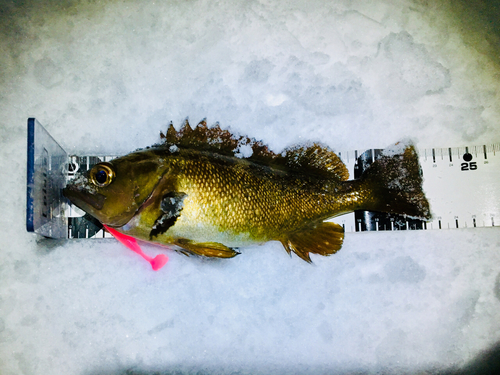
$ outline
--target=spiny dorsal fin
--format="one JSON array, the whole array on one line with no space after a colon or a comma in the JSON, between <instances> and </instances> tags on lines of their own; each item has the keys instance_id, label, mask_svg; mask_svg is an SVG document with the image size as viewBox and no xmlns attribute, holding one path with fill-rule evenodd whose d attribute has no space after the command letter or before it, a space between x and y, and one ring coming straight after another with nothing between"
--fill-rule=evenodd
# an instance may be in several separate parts
<instances>
[{"instance_id":1,"label":"spiny dorsal fin","mask_svg":"<svg viewBox=\"0 0 500 375\"><path fill-rule=\"evenodd\" d=\"M236 136L227 130L221 129L218 123L209 128L205 118L192 130L187 118L180 130L176 131L172 123L170 123L166 134L160 133L160 137L164 140L163 146L169 147L173 145L180 147L178 148L193 149L214 152L222 155L243 157L256 162L260 160L264 162L260 164L269 164L269 161L281 157L270 151L267 146L260 142L245 136ZM240 154L242 148L246 148L246 152Z\"/></svg>"},{"instance_id":2,"label":"spiny dorsal fin","mask_svg":"<svg viewBox=\"0 0 500 375\"><path fill-rule=\"evenodd\" d=\"M267 146L260 141L244 136L237 136L226 130L221 129L218 123L209 128L205 118L192 130L187 118L180 130L176 130L171 122L165 135L161 132L160 136L164 141L162 146L167 148L174 146L185 149L193 149L211 152L223 155L240 157L255 163L287 171L292 171L304 174L311 174L325 178L334 178L347 181L348 175L347 169L339 157L332 151L317 144L306 146L297 146L286 149L283 153L277 154L269 150Z\"/></svg>"}]
</instances>

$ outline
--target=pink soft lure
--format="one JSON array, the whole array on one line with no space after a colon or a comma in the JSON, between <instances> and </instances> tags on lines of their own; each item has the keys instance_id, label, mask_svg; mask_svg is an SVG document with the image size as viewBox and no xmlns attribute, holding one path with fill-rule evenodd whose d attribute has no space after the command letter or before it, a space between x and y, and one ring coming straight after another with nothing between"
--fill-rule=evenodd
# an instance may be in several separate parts
<instances>
[{"instance_id":1,"label":"pink soft lure","mask_svg":"<svg viewBox=\"0 0 500 375\"><path fill-rule=\"evenodd\" d=\"M168 257L164 254L160 254L153 258L150 257L145 254L144 253L138 244L136 239L130 236L121 233L111 228L106 225L103 225L106 230L112 235L120 242L133 251L138 254L151 264L153 270L156 271L162 268L168 261Z\"/></svg>"}]
</instances>

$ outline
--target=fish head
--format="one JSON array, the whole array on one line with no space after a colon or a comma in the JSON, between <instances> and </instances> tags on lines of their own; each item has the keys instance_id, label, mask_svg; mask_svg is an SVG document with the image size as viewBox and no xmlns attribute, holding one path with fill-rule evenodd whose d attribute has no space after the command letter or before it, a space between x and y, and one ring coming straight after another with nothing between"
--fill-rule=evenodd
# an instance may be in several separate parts
<instances>
[{"instance_id":1,"label":"fish head","mask_svg":"<svg viewBox=\"0 0 500 375\"><path fill-rule=\"evenodd\" d=\"M71 202L104 224L113 227L119 227L124 225L134 217L140 208L154 190L164 174L169 170L169 164L168 157L161 157L153 151L143 150L106 162L102 162L95 165L87 172L78 175L64 188L63 193Z\"/></svg>"}]
</instances>

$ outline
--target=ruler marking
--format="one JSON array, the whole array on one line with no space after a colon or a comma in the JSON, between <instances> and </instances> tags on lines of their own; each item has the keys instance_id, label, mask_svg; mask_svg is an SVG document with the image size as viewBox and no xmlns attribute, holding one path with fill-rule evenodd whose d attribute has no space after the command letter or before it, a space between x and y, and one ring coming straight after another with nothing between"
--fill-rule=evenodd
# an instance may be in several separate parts
<instances>
[{"instance_id":1,"label":"ruler marking","mask_svg":"<svg viewBox=\"0 0 500 375\"><path fill-rule=\"evenodd\" d=\"M435 149L433 147L432 152L433 163L436 163Z\"/></svg>"},{"instance_id":2,"label":"ruler marking","mask_svg":"<svg viewBox=\"0 0 500 375\"><path fill-rule=\"evenodd\" d=\"M487 150L486 145L483 145L484 159L487 160Z\"/></svg>"},{"instance_id":3,"label":"ruler marking","mask_svg":"<svg viewBox=\"0 0 500 375\"><path fill-rule=\"evenodd\" d=\"M448 148L449 160L450 162L454 161L452 159L452 149L450 148Z\"/></svg>"}]
</instances>

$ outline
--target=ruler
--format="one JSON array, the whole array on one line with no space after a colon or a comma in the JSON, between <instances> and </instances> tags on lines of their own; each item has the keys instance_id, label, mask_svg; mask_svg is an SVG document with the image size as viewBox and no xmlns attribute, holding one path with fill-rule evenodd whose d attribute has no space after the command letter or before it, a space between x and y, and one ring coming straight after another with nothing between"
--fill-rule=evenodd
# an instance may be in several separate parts
<instances>
[{"instance_id":1,"label":"ruler","mask_svg":"<svg viewBox=\"0 0 500 375\"><path fill-rule=\"evenodd\" d=\"M428 221L417 220L398 215L366 211L360 211L340 216L330 220L342 225L347 232L411 230L441 230L459 228L489 227L500 226L500 143L476 146L445 148L435 148L418 150L424 180L423 188L431 206L432 219ZM100 224L84 216L85 212L74 206L62 196L61 189L78 173L85 172L99 162L111 160L117 156L101 155L69 156L35 118L29 118L28 123L27 223L27 230L50 238L112 238L110 234L102 230ZM347 167L351 178L358 178L382 153L382 149L358 150L337 153Z\"/></svg>"},{"instance_id":2,"label":"ruler","mask_svg":"<svg viewBox=\"0 0 500 375\"><path fill-rule=\"evenodd\" d=\"M432 219L428 221L414 220L398 215L360 211L338 217L331 220L344 226L347 232L395 230L416 230L488 227L500 226L500 144L491 144L478 146L443 148L433 148L418 150L419 158L424 180L423 189L430 204ZM351 177L358 178L369 165L381 155L382 149L372 149L365 151L338 152L348 169Z\"/></svg>"}]
</instances>

